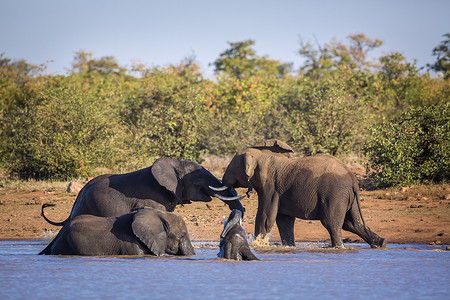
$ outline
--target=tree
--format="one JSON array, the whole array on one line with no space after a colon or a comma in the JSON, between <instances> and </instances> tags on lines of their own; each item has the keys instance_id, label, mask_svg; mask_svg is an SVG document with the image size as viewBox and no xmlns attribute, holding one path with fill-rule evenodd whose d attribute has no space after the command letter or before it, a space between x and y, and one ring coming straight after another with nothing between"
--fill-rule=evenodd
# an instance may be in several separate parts
<instances>
[{"instance_id":1,"label":"tree","mask_svg":"<svg viewBox=\"0 0 450 300\"><path fill-rule=\"evenodd\" d=\"M81 50L76 52L74 60L72 64L72 69L74 73L88 74L97 73L101 74L106 75L112 74L121 75L125 73L126 69L120 66L114 57L110 56L106 56L99 59L92 58L93 55L92 52L88 52Z\"/></svg>"},{"instance_id":2,"label":"tree","mask_svg":"<svg viewBox=\"0 0 450 300\"><path fill-rule=\"evenodd\" d=\"M300 69L300 72L312 78L317 79L334 71L342 67L349 68L356 71L368 71L373 65L367 61L369 52L381 46L384 43L378 39L370 39L360 32L359 34L349 35L347 38L349 41L348 45L334 40L329 43L322 46L317 42L313 44L309 42L305 42L300 38L300 46L299 54L307 59Z\"/></svg>"},{"instance_id":3,"label":"tree","mask_svg":"<svg viewBox=\"0 0 450 300\"><path fill-rule=\"evenodd\" d=\"M0 114L11 107L18 106L23 106L25 101L34 95L40 73L43 69L43 66L39 66L27 63L25 60L12 61L11 59L3 57L3 54L0 54Z\"/></svg>"},{"instance_id":4,"label":"tree","mask_svg":"<svg viewBox=\"0 0 450 300\"><path fill-rule=\"evenodd\" d=\"M255 40L245 40L247 41L235 42L228 42L230 48L221 53L219 58L214 63L216 74L221 73L227 76L233 77L238 79L242 79L259 74L266 76L271 76L284 77L291 70L292 64L284 64L277 60L270 59L266 56L261 57L256 55L256 51L251 47L255 45Z\"/></svg>"},{"instance_id":5,"label":"tree","mask_svg":"<svg viewBox=\"0 0 450 300\"><path fill-rule=\"evenodd\" d=\"M447 34L442 35L447 38L438 45L438 46L433 49L433 56L437 56L436 62L432 65L428 65L429 68L437 72L443 72L444 78L445 79L449 79L450 77L450 33L445 33Z\"/></svg>"}]
</instances>

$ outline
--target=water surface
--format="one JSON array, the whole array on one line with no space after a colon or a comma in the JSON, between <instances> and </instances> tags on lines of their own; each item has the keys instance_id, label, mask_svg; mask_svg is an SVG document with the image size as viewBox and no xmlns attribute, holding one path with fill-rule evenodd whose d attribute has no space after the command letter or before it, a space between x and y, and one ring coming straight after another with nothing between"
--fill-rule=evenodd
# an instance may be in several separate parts
<instances>
[{"instance_id":1,"label":"water surface","mask_svg":"<svg viewBox=\"0 0 450 300\"><path fill-rule=\"evenodd\" d=\"M353 249L341 251L322 249L322 245L306 243L298 244L297 248L287 250L281 247L272 247L253 251L260 261L243 262L229 261L216 258L218 250L217 244L209 242L208 247L195 249L197 254L191 257L166 256L162 257L85 257L41 256L35 255L46 246L44 241L0 241L0 299L50 299L101 298L174 299L214 299L218 298L247 299L315 299L319 298L332 299L354 298L375 299L445 299L450 293L450 251L441 251L443 246L413 245L400 245L390 244L386 250L374 250L363 244L346 244ZM202 247L205 243L193 243L197 247Z\"/></svg>"}]
</instances>

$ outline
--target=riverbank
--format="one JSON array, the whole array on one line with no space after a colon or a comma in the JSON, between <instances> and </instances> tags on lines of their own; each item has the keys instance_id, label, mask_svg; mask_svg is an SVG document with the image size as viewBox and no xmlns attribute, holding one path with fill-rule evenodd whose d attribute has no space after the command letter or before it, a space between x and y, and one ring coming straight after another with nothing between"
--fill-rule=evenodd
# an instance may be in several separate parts
<instances>
[{"instance_id":1,"label":"riverbank","mask_svg":"<svg viewBox=\"0 0 450 300\"><path fill-rule=\"evenodd\" d=\"M406 188L395 188L375 190L361 190L361 206L366 224L379 235L387 239L388 243L417 243L450 245L450 184L444 185L418 186ZM40 216L42 203L53 203L57 206L47 208L47 216L53 221L62 221L66 219L76 198L77 193L67 193L67 183L61 183L56 185L46 186L31 186L26 184L16 188L0 188L0 240L25 240L48 239L54 236L60 228L49 224ZM194 203L177 207L175 212L183 217L187 225L191 239L195 241L217 241L222 230L222 216L228 217L230 211L224 203L216 198L208 203ZM301 242L329 241L328 233L319 221L297 220L295 224L295 240ZM247 210L242 225L248 234L254 232L254 222L257 209L257 194L252 194L250 198L246 198L241 201ZM351 233L343 231L343 236L347 242L363 242L359 237ZM271 241L280 241L278 230L274 224ZM239 190L240 195L246 190Z\"/></svg>"}]
</instances>

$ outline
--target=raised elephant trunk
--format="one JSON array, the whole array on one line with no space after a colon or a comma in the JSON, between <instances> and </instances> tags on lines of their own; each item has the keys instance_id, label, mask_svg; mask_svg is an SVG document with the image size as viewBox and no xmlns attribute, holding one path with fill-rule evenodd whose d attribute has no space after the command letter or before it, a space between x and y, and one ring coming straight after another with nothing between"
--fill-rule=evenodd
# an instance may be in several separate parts
<instances>
[{"instance_id":1,"label":"raised elephant trunk","mask_svg":"<svg viewBox=\"0 0 450 300\"><path fill-rule=\"evenodd\" d=\"M230 214L230 215L224 226L223 232L221 233L220 238L222 239L227 235L231 228L232 228L236 225L237 225L241 226L242 218L242 213L238 210L233 210Z\"/></svg>"}]
</instances>

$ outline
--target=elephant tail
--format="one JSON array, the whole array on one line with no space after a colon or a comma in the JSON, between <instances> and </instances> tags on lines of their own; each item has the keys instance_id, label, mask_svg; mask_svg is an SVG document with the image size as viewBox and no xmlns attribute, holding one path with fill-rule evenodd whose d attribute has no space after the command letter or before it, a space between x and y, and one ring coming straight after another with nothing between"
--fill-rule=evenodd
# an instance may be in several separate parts
<instances>
[{"instance_id":1,"label":"elephant tail","mask_svg":"<svg viewBox=\"0 0 450 300\"><path fill-rule=\"evenodd\" d=\"M368 236L369 234L368 229L367 227L364 219L363 216L360 203L359 188L358 184L356 182L353 187L355 198L355 200L357 204L360 216L363 224L364 230L365 231Z\"/></svg>"},{"instance_id":2,"label":"elephant tail","mask_svg":"<svg viewBox=\"0 0 450 300\"><path fill-rule=\"evenodd\" d=\"M44 209L47 207L52 207L56 205L54 204L49 204L45 203L42 205L41 212L41 216L50 224L56 226L62 226L66 223L68 219L62 222L54 222L50 220L45 216Z\"/></svg>"}]
</instances>

